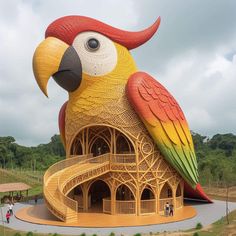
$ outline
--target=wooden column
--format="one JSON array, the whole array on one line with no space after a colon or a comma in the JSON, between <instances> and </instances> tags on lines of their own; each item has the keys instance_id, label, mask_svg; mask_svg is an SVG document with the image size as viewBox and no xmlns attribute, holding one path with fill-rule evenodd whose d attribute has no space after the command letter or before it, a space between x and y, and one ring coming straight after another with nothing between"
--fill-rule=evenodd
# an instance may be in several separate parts
<instances>
[{"instance_id":1,"label":"wooden column","mask_svg":"<svg viewBox=\"0 0 236 236\"><path fill-rule=\"evenodd\" d=\"M111 195L111 214L114 215L116 214L116 193L113 188Z\"/></svg>"},{"instance_id":2,"label":"wooden column","mask_svg":"<svg viewBox=\"0 0 236 236\"><path fill-rule=\"evenodd\" d=\"M89 200L88 197L89 192L88 189L88 185L86 185L85 187L84 185L83 196L83 208L84 212L87 212L88 210L88 205L89 207L88 200Z\"/></svg>"},{"instance_id":3,"label":"wooden column","mask_svg":"<svg viewBox=\"0 0 236 236\"><path fill-rule=\"evenodd\" d=\"M114 148L114 156L116 153L116 131L117 130L113 129L113 136L114 144L113 142Z\"/></svg>"},{"instance_id":4,"label":"wooden column","mask_svg":"<svg viewBox=\"0 0 236 236\"><path fill-rule=\"evenodd\" d=\"M114 150L114 145L115 139L113 133L113 131L114 129L109 128L109 130L111 137L110 143L111 143L110 151L110 155L109 159L110 163L110 171L111 169L112 160L113 156ZM112 193L111 194L112 196Z\"/></svg>"},{"instance_id":5,"label":"wooden column","mask_svg":"<svg viewBox=\"0 0 236 236\"><path fill-rule=\"evenodd\" d=\"M159 190L157 186L156 195L156 199L155 197L156 201L156 214L159 214Z\"/></svg>"},{"instance_id":6,"label":"wooden column","mask_svg":"<svg viewBox=\"0 0 236 236\"><path fill-rule=\"evenodd\" d=\"M89 150L88 144L89 142L88 143L89 133L89 128L86 128L86 137L85 150L86 154L88 154Z\"/></svg>"},{"instance_id":7,"label":"wooden column","mask_svg":"<svg viewBox=\"0 0 236 236\"><path fill-rule=\"evenodd\" d=\"M135 203L136 207L136 215L138 215L138 217L141 213L141 206L140 193L139 186L137 186L136 189L136 205Z\"/></svg>"},{"instance_id":8,"label":"wooden column","mask_svg":"<svg viewBox=\"0 0 236 236\"><path fill-rule=\"evenodd\" d=\"M85 129L83 129L82 132L82 145L81 143L82 149L82 154L85 155L86 154L85 145Z\"/></svg>"},{"instance_id":9,"label":"wooden column","mask_svg":"<svg viewBox=\"0 0 236 236\"><path fill-rule=\"evenodd\" d=\"M160 189L158 185L157 194L157 208L156 206L157 210L157 214L161 213L160 212Z\"/></svg>"},{"instance_id":10,"label":"wooden column","mask_svg":"<svg viewBox=\"0 0 236 236\"><path fill-rule=\"evenodd\" d=\"M176 185L174 189L172 189L173 200L174 210L174 214L176 210L176 194L177 188Z\"/></svg>"}]
</instances>

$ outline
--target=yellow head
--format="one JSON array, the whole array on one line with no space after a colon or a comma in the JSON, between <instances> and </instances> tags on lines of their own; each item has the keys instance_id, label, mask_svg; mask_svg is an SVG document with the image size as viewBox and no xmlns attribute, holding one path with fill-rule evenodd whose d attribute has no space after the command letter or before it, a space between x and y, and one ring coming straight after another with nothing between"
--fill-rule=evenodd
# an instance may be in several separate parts
<instances>
[{"instance_id":1,"label":"yellow head","mask_svg":"<svg viewBox=\"0 0 236 236\"><path fill-rule=\"evenodd\" d=\"M47 95L47 83L51 75L57 83L69 92L70 96L74 93L77 93L83 90L89 86L95 86L95 84L109 84L126 83L129 75L136 71L135 63L129 51L123 46L112 41L107 37L95 32L83 32L77 36L71 46L56 38L50 37L43 41L36 50L33 60L33 67L36 79L42 91Z\"/></svg>"},{"instance_id":2,"label":"yellow head","mask_svg":"<svg viewBox=\"0 0 236 236\"><path fill-rule=\"evenodd\" d=\"M160 23L160 18L150 27L145 30L138 32L133 32L123 31L112 27L88 17L76 16L68 16L59 19L52 23L48 28L46 32L46 38L36 49L33 59L33 68L35 77L38 84L43 93L47 96L47 84L51 75L57 83L69 92L70 97L81 92L90 86L106 86L107 83L112 84L118 84L126 83L130 75L137 70L133 59L128 49L132 49L139 46L147 41L156 31Z\"/></svg>"}]
</instances>

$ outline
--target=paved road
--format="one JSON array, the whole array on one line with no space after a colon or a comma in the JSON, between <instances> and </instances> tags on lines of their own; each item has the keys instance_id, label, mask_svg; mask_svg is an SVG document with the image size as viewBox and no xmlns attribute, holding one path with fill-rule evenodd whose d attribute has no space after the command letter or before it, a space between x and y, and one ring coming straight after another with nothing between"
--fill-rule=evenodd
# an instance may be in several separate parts
<instances>
[{"instance_id":1,"label":"paved road","mask_svg":"<svg viewBox=\"0 0 236 236\"><path fill-rule=\"evenodd\" d=\"M207 204L195 203L194 206L198 213L196 217L184 221L165 224L154 225L142 226L128 227L106 228L87 228L69 227L53 226L33 224L19 220L14 217L11 218L11 222L6 226L17 230L28 231L46 233L54 233L72 235L78 235L82 233L86 233L88 235L96 234L99 235L109 235L112 231L117 235L132 235L136 233L142 233L170 231L184 230L194 228L198 222L201 222L204 227L214 222L220 218L225 215L225 202L215 200L214 204ZM26 206L28 204L16 203L14 209L16 211L21 208ZM236 203L229 203L229 211L236 209ZM8 206L6 206L2 208L4 216ZM0 221L0 225L5 222ZM34 204L32 203L27 203L30 204Z\"/></svg>"}]
</instances>

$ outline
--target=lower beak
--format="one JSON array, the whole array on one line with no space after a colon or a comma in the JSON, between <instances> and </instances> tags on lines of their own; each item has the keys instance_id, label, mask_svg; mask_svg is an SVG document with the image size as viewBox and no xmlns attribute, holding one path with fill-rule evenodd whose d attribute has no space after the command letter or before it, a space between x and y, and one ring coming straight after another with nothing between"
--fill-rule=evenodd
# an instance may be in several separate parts
<instances>
[{"instance_id":1,"label":"lower beak","mask_svg":"<svg viewBox=\"0 0 236 236\"><path fill-rule=\"evenodd\" d=\"M33 58L33 67L34 75L39 86L43 93L47 96L47 86L49 78L52 76L58 84L69 92L75 91L79 86L81 82L82 76L82 68L80 59L77 53L73 47L56 38L52 37L48 37L41 43L39 45L36 49Z\"/></svg>"}]
</instances>

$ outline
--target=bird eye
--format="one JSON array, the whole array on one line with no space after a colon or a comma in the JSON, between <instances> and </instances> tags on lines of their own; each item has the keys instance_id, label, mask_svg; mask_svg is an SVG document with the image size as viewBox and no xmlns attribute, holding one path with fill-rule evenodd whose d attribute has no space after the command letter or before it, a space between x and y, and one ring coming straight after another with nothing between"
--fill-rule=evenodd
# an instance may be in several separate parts
<instances>
[{"instance_id":1,"label":"bird eye","mask_svg":"<svg viewBox=\"0 0 236 236\"><path fill-rule=\"evenodd\" d=\"M99 41L95 38L91 38L87 40L86 45L86 49L88 49L90 51L97 51L99 49L100 45Z\"/></svg>"}]
</instances>

